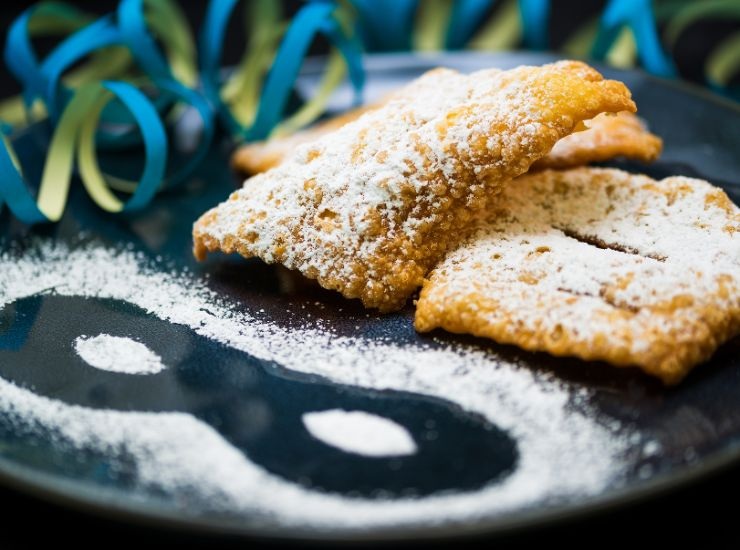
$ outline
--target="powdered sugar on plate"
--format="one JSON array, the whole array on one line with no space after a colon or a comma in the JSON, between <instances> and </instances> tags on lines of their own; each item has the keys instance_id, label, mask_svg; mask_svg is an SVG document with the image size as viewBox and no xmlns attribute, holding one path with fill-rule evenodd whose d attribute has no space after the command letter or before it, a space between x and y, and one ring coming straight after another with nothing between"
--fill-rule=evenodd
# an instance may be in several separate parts
<instances>
[{"instance_id":1,"label":"powdered sugar on plate","mask_svg":"<svg viewBox=\"0 0 740 550\"><path fill-rule=\"evenodd\" d=\"M74 343L75 350L82 359L93 367L104 370L129 374L154 374L166 368L160 357L145 345L130 338L100 334L94 337L84 336L78 337Z\"/></svg>"},{"instance_id":2,"label":"powdered sugar on plate","mask_svg":"<svg viewBox=\"0 0 740 550\"><path fill-rule=\"evenodd\" d=\"M346 411L339 409L330 410L303 414L302 420L309 432L316 438L328 444L346 451L367 456L400 456L414 454L417 448L409 432L403 427L390 420L362 411Z\"/></svg>"},{"instance_id":3,"label":"powdered sugar on plate","mask_svg":"<svg viewBox=\"0 0 740 550\"><path fill-rule=\"evenodd\" d=\"M164 492L181 514L194 516L210 513L236 514L248 521L258 517L261 524L340 530L369 529L385 526L418 526L464 522L567 499L596 495L619 483L625 467L624 457L635 439L623 428L589 410L587 391L499 358L493 353L456 344L400 345L371 338L338 336L315 322L289 329L238 310L238 304L229 304L189 273L164 273L131 251L88 245L76 249L40 243L35 250L1 256L0 308L22 297L46 291L67 295L103 297L126 300L169 322L187 325L200 334L296 371L322 375L337 382L369 388L405 390L444 398L480 414L516 438L520 457L514 473L477 491L439 494L421 498L377 499L353 498L309 490L265 471L232 446L208 425L184 413L151 413L92 410L43 397L0 379L0 412L20 426L54 434L60 445L106 452L113 463L122 457L134 461L138 485L145 489Z\"/></svg>"}]
</instances>

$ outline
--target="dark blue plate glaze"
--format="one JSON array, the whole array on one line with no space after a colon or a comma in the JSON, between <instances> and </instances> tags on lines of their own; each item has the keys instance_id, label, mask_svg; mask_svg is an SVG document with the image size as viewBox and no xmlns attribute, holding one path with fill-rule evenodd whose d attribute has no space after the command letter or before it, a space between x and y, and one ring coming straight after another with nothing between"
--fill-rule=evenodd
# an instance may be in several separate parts
<instances>
[{"instance_id":1,"label":"dark blue plate glaze","mask_svg":"<svg viewBox=\"0 0 740 550\"><path fill-rule=\"evenodd\" d=\"M207 339L184 326L167 323L126 302L42 294L18 301L0 310L0 377L43 395L94 409L189 413L217 430L226 440L272 474L317 490L348 495L427 495L447 491L467 491L504 478L517 468L517 442L506 432L449 401L406 392L374 391L334 383L317 376L296 373ZM271 537L306 537L314 539L435 537L485 531L501 531L624 503L706 473L740 458L740 343L736 340L722 347L710 363L698 369L676 388L666 388L638 372L531 354L471 338L454 337L440 332L435 337L494 349L502 355L522 358L531 367L589 388L594 393L590 404L600 415L633 426L661 444L659 453L630 465L624 487L597 496L446 527L384 529L359 533L264 529L257 520L221 516L183 517L166 496L137 495L129 471L109 468L104 454L92 452L80 455L55 447L49 434L22 432L0 417L0 478L8 484L72 505L135 520L178 525L185 528ZM163 194L145 213L118 219L100 213L77 187L72 193L69 211L58 225L29 230L3 214L0 219L1 246L22 249L37 235L76 246L88 240L110 245L128 244L152 259L162 256L172 261L171 268L211 274L210 287L250 310L262 309L278 323L291 324L285 310L304 304L306 313L323 318L338 334L380 335L400 344L428 340L412 331L412 308L387 316L369 315L360 305L311 285L288 292L280 289L273 268L258 262L217 256L198 266L192 258L190 228L196 218L239 185L241 178L229 170L228 145L217 146L182 192ZM677 174L704 178L725 188L737 203L740 199L740 158L740 108L688 87L635 72L604 69L606 75L624 80L633 91L641 115L666 142L662 160L649 167L627 163L613 165L659 177ZM345 453L309 437L300 420L303 413L330 408L361 410L387 417L404 426L419 444L419 452L409 457L371 458ZM427 69L442 64L467 71L493 66L548 63L553 57L539 54L447 54L436 56L393 55L368 57L369 99L403 83ZM103 325L107 333L138 337L174 367L148 377L133 377L92 369L71 351L68 342L80 334L100 332ZM44 141L32 132L22 137L19 153L28 166L40 166ZM307 64L300 90L309 91L316 80L314 66ZM647 464L652 473L647 480L640 472ZM180 349L164 344L178 341Z\"/></svg>"}]
</instances>

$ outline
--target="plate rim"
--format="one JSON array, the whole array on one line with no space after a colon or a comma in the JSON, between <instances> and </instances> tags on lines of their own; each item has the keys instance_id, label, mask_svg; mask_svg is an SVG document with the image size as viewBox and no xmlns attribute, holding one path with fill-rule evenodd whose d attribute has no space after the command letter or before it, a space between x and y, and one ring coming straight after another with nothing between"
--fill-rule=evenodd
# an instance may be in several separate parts
<instances>
[{"instance_id":1,"label":"plate rim","mask_svg":"<svg viewBox=\"0 0 740 550\"><path fill-rule=\"evenodd\" d=\"M145 503L122 503L96 494L112 494L105 490L62 480L52 474L35 472L0 458L0 485L51 504L103 519L168 530L179 530L179 535L192 534L222 537L235 536L268 542L326 542L333 543L449 541L483 536L494 537L512 535L532 527L543 528L587 518L670 494L737 465L740 461L740 441L732 443L733 449L722 451L717 455L682 469L679 473L665 473L633 486L619 488L568 503L504 513L498 516L466 522L430 525L394 525L364 529L323 528L295 526L285 531L276 527L255 525L241 526L233 519L224 518L183 516ZM46 479L45 484L36 478Z\"/></svg>"}]
</instances>

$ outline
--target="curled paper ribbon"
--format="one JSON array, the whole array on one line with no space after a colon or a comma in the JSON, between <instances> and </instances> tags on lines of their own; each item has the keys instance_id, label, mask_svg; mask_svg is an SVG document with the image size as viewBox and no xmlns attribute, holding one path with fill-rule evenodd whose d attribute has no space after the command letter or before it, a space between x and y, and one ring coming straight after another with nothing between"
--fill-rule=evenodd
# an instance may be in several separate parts
<instances>
[{"instance_id":1,"label":"curled paper ribbon","mask_svg":"<svg viewBox=\"0 0 740 550\"><path fill-rule=\"evenodd\" d=\"M52 137L49 153L45 163L37 201L33 199L16 163L12 148L6 141L6 148L0 148L0 171L3 175L3 195L11 211L21 220L29 224L60 220L63 213L73 173L75 150L79 155L80 170L88 176L82 180L95 201L102 207L110 211L134 210L146 204L157 190L165 170L167 138L158 114L144 94L129 84L121 82L103 82L83 85L76 92L65 109ZM134 193L127 203L123 204L107 190L94 157L94 132L102 109L111 98L111 94L118 98L130 111L140 128L147 158L144 171Z\"/></svg>"},{"instance_id":2,"label":"curled paper ribbon","mask_svg":"<svg viewBox=\"0 0 740 550\"><path fill-rule=\"evenodd\" d=\"M521 47L537 50L544 50L552 47L548 29L552 13L558 6L550 0L363 0L352 0L358 11L359 33L369 51L434 50L470 48L490 51ZM623 67L634 66L637 58L648 72L666 77L677 77L677 70L669 53L679 34L690 25L703 19L718 18L738 19L740 12L739 0L707 0L703 2L684 0L657 2L653 0L609 0L601 14L584 22L568 39L560 50L573 57L590 57ZM718 43L706 60L705 71L707 82L717 92L740 98L739 86L731 84L740 69L740 33L735 33ZM666 25L662 43L658 23Z\"/></svg>"},{"instance_id":3,"label":"curled paper ribbon","mask_svg":"<svg viewBox=\"0 0 740 550\"><path fill-rule=\"evenodd\" d=\"M323 34L343 56L347 64L351 81L356 91L358 99L364 82L364 75L361 64L361 49L357 41L347 38L336 18L332 16L337 7L330 2L312 2L305 6L294 18L284 36L262 89L258 109L250 125L244 117L234 116L234 112L227 108L218 108L224 123L233 134L241 135L246 139L264 139L281 119L304 57L316 34ZM237 0L214 0L210 5L206 16L200 43L200 56L202 60L201 78L205 95L215 105L221 107L225 105L221 94L219 69L226 27ZM262 1L261 12L252 20L264 25L275 16ZM327 101L329 94L321 93L313 98L314 103ZM252 32L260 39L269 40L255 27ZM339 82L332 82L331 89ZM255 60L258 67L261 60Z\"/></svg>"},{"instance_id":4,"label":"curled paper ribbon","mask_svg":"<svg viewBox=\"0 0 740 550\"><path fill-rule=\"evenodd\" d=\"M302 61L317 34L323 34L334 48L318 93L282 124L289 129L308 123L320 115L332 90L344 77L346 66L358 98L363 82L359 43L351 37L347 10L333 2L306 2L289 25L280 21L279 4L271 0L246 1L253 33L245 60L224 85L220 60L227 24L238 0L213 0L209 5L200 43L200 68L196 59L196 47L185 18L177 4L170 0L121 0L116 13L95 19L73 6L58 2L45 2L27 9L10 27L5 48L5 63L24 89L21 97L5 101L0 107L4 148L0 146L0 209L4 203L17 218L28 224L58 221L63 214L73 176L77 174L94 203L108 212L131 212L145 207L159 190L182 183L199 164L212 142L217 119L224 121L229 132L241 139L264 138L283 120ZM14 127L45 118L52 130L37 198L24 178L12 145ZM202 119L198 147L179 168L168 175L167 160L171 150L166 129L189 109ZM96 151L138 146L143 150L143 171L138 181L128 181L101 172ZM60 43L41 60L32 46L32 36L62 36ZM242 92L246 92L247 108L234 109ZM130 194L123 200L114 191Z\"/></svg>"}]
</instances>

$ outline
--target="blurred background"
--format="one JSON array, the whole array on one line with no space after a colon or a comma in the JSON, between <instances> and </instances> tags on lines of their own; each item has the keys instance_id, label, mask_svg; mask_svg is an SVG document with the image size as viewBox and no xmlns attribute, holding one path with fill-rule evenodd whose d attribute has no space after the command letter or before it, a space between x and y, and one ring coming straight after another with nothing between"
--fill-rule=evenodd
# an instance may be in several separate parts
<instances>
[{"instance_id":1,"label":"blurred background","mask_svg":"<svg viewBox=\"0 0 740 550\"><path fill-rule=\"evenodd\" d=\"M356 0L355 5L360 21L362 42L367 51L470 49L486 51L508 49L537 49L558 51L568 55L589 56L593 47L599 19L608 7L632 15L652 10L652 16L645 12L643 21L654 21L655 34L667 62L678 77L705 86L712 86L710 64L717 63L722 82L713 84L716 92L722 88L740 100L740 0L617 0L544 0L524 1L531 13L539 13L542 20L522 28L518 0ZM608 63L626 67L644 65L631 32L618 34L605 58ZM224 65L237 64L248 40L241 17L233 17L225 41ZM0 21L3 42L10 23L26 8L36 3L31 1L10 1L3 4ZM207 0L187 0L179 2L194 30L199 28L206 10ZM117 0L72 1L79 8L101 15L116 10ZM0 97L18 93L20 89L3 64L0 81ZM286 15L294 14L305 3L299 0L274 0L282 5ZM326 41L320 35L311 47L311 54L325 53L328 49ZM54 43L43 39L37 44L41 53ZM455 5L469 4L467 10L455 11Z\"/></svg>"}]
</instances>

